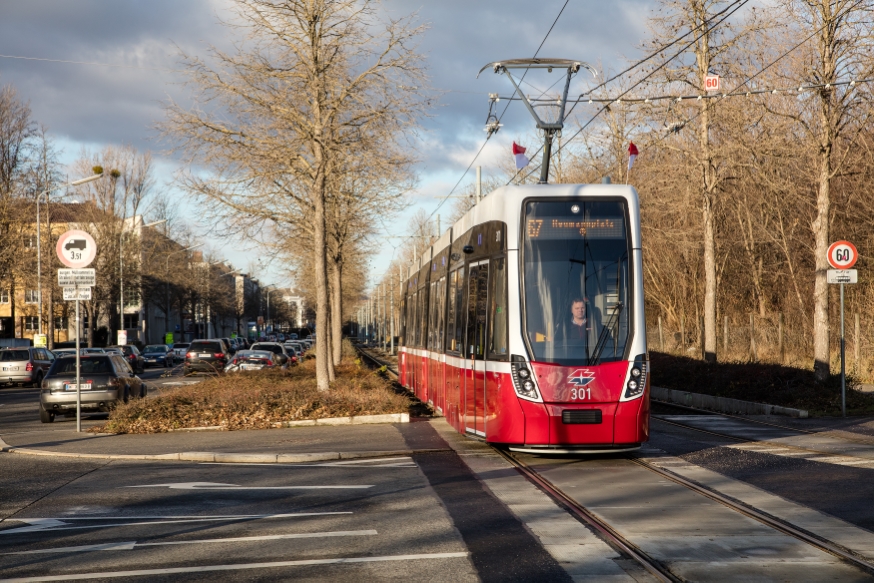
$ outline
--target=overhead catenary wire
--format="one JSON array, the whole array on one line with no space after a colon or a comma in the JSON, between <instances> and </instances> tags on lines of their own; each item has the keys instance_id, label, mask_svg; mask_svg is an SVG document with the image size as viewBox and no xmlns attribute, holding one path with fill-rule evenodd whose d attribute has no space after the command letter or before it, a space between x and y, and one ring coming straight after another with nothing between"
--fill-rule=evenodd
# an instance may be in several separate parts
<instances>
[{"instance_id":1,"label":"overhead catenary wire","mask_svg":"<svg viewBox=\"0 0 874 583\"><path fill-rule=\"evenodd\" d=\"M750 96L759 94L780 93L782 89L772 89L740 92L739 89L747 85L823 30L828 25L824 25L785 51L772 61L736 86L731 92L724 94L728 96ZM587 127L614 103L623 98L631 90L649 77L652 73L601 108L582 126L556 150L556 154L560 152ZM866 79L818 84L812 84L808 87L813 89L839 85L853 85L874 81L874 79ZM835 17L839 19L865 2L865 0L859 0ZM700 116L700 111L683 122L684 126ZM539 169L540 164L524 175L522 180L526 179ZM662 141L669 135L670 131L660 137L655 143ZM676 55L663 64L662 67L678 56ZM508 183L515 179L519 172L517 171ZM700 96L696 95L688 97L695 100ZM575 102L571 109L571 111L580 102ZM798 88L808 88L802 85ZM792 89L787 89L782 92L787 92ZM718 97L722 97L722 93Z\"/></svg>"},{"instance_id":2,"label":"overhead catenary wire","mask_svg":"<svg viewBox=\"0 0 874 583\"><path fill-rule=\"evenodd\" d=\"M657 67L620 94L617 99L622 98L662 69L705 35L721 24L746 4L750 0L736 0L736 2L717 14L722 17L709 26L701 33ZM596 120L602 113L608 109L609 105L605 105L596 112L590 119L556 150L555 154L560 153L568 144L572 140ZM656 54L660 53L663 49L649 55L642 60L628 68L622 73L616 75L598 85L587 93L589 95L612 80L649 60ZM682 39L698 30L701 26L697 26L672 42L667 46L672 46ZM522 180L526 179L541 167L542 162L524 175ZM569 117L580 102L578 101L573 103L565 117ZM517 170L506 184L510 184L521 173ZM531 157L535 156L543 150L542 145Z\"/></svg>"},{"instance_id":3,"label":"overhead catenary wire","mask_svg":"<svg viewBox=\"0 0 874 583\"><path fill-rule=\"evenodd\" d=\"M425 220L430 220L440 209L456 190L472 167L475 162L484 149L493 134L490 132L483 143L480 147L459 179L450 191L440 202L434 210ZM561 16L568 4L570 0L566 0L544 37L534 54L534 58L536 58ZM499 124L510 105L509 101L501 113L497 120ZM524 81L526 72L522 76L519 82Z\"/></svg>"}]
</instances>

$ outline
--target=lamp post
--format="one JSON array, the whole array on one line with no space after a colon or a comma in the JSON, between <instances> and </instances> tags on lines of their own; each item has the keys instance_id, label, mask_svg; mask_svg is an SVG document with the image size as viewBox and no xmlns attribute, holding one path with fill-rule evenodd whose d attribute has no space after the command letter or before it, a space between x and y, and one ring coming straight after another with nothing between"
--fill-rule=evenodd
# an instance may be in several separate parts
<instances>
[{"instance_id":1,"label":"lamp post","mask_svg":"<svg viewBox=\"0 0 874 583\"><path fill-rule=\"evenodd\" d=\"M40 199L47 196L56 189L46 189L38 195L36 199L37 215L37 244L38 266L38 333L42 335L42 310L43 306L41 292L41 230L40 207ZM68 188L78 186L98 179L104 176L101 168L100 171L89 177L74 181L67 184Z\"/></svg>"},{"instance_id":2,"label":"lamp post","mask_svg":"<svg viewBox=\"0 0 874 583\"><path fill-rule=\"evenodd\" d=\"M119 264L120 268L119 273L120 295L120 302L119 306L120 310L119 314L120 314L119 330L127 330L124 321L124 303L123 252L123 241L125 225L124 226L124 218L119 240ZM166 218L146 224L142 225L142 228L152 227L167 222Z\"/></svg>"},{"instance_id":3,"label":"lamp post","mask_svg":"<svg viewBox=\"0 0 874 583\"><path fill-rule=\"evenodd\" d=\"M189 251L203 245L203 243L200 243L178 250L168 253L165 259L165 273L166 295L165 318L165 336L169 326L170 295L169 290L169 258L173 255Z\"/></svg>"}]
</instances>

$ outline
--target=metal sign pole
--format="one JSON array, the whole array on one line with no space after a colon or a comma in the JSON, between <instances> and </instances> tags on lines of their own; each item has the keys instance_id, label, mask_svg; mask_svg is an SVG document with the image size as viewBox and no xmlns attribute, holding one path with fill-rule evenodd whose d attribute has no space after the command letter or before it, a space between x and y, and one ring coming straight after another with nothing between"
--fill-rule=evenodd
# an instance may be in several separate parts
<instances>
[{"instance_id":1,"label":"metal sign pole","mask_svg":"<svg viewBox=\"0 0 874 583\"><path fill-rule=\"evenodd\" d=\"M842 417L846 417L846 393L845 360L845 329L844 306L844 285L846 284L840 283L840 341L841 391Z\"/></svg>"},{"instance_id":2,"label":"metal sign pole","mask_svg":"<svg viewBox=\"0 0 874 583\"><path fill-rule=\"evenodd\" d=\"M81 432L81 398L80 375L80 303L78 299L76 299L76 386L77 404L76 408L77 432ZM78 285L76 291L78 298Z\"/></svg>"}]
</instances>

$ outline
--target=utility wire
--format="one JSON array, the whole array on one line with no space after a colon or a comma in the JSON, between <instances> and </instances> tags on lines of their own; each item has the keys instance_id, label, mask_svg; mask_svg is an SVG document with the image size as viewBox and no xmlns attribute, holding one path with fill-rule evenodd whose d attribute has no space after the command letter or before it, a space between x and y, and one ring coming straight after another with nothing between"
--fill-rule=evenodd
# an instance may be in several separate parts
<instances>
[{"instance_id":1,"label":"utility wire","mask_svg":"<svg viewBox=\"0 0 874 583\"><path fill-rule=\"evenodd\" d=\"M489 133L481 146L457 182L450 191L441 201L430 215L427 217L426 221L430 220L452 195L461 183L491 138L494 133ZM534 58L536 58L568 4L570 0L566 0L555 19L534 54ZM510 105L509 101L497 119L498 124L505 114ZM521 78L520 82L524 81L527 69Z\"/></svg>"},{"instance_id":2,"label":"utility wire","mask_svg":"<svg viewBox=\"0 0 874 583\"><path fill-rule=\"evenodd\" d=\"M725 95L739 95L738 90L748 84L812 38L823 30L827 25L825 24L819 28L780 55L761 69L746 79L734 88L731 93ZM562 150L602 113L609 107L609 105L601 108L580 128L566 141L556 150L556 154ZM860 0L855 3L836 16L835 20L843 18L847 14L865 2L865 0ZM832 83L829 85L853 85L864 82L871 82L872 79ZM697 119L701 114L700 110L699 112L687 119L683 124L683 126ZM540 164L523 177L523 180L529 177L540 168ZM811 85L810 88L825 87L826 83L821 85ZM768 91L758 91L754 93L772 93L774 90ZM662 141L668 134L667 133L654 143ZM629 91L646 79L644 79L632 86ZM754 94L753 90L748 92L743 92L742 95L750 94ZM628 91L621 93L620 98L629 92ZM518 171L513 177L518 176Z\"/></svg>"},{"instance_id":3,"label":"utility wire","mask_svg":"<svg viewBox=\"0 0 874 583\"><path fill-rule=\"evenodd\" d=\"M620 99L654 75L708 33L721 24L746 4L750 0L739 0L719 13L721 18L667 59L661 64L620 94L618 98ZM561 152L566 146L570 142L597 119L609 106L605 105L594 114L586 123L556 150L555 154ZM646 57L642 62L631 66L624 71L628 72L643 62L650 59L661 50ZM542 162L523 176L522 180L526 179L542 166ZM576 100L566 115L568 118L580 102ZM618 77L617 75L605 81L591 91L593 91ZM510 184L519 174L517 170L506 184ZM701 27L696 27L683 35L681 39L687 36ZM532 158L542 151L543 145L532 156ZM667 46L676 45L676 40Z\"/></svg>"}]
</instances>

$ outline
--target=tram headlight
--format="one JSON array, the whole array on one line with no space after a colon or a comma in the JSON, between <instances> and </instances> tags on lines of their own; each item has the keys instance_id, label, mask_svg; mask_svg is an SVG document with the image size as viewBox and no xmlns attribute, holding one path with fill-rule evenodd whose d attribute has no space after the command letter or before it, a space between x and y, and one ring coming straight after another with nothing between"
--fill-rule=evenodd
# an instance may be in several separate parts
<instances>
[{"instance_id":1,"label":"tram headlight","mask_svg":"<svg viewBox=\"0 0 874 583\"><path fill-rule=\"evenodd\" d=\"M640 396L645 389L648 364L647 355L643 354L635 357L630 372L624 396L624 400L632 399Z\"/></svg>"},{"instance_id":2,"label":"tram headlight","mask_svg":"<svg viewBox=\"0 0 874 583\"><path fill-rule=\"evenodd\" d=\"M527 363L523 357L516 355L511 355L511 369L514 388L518 396L525 399L538 401L540 399L537 386L532 376L531 372L527 367Z\"/></svg>"}]
</instances>

